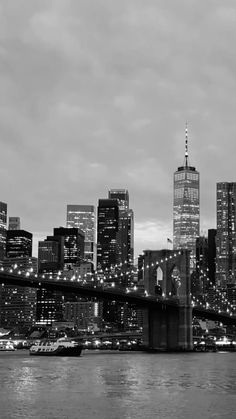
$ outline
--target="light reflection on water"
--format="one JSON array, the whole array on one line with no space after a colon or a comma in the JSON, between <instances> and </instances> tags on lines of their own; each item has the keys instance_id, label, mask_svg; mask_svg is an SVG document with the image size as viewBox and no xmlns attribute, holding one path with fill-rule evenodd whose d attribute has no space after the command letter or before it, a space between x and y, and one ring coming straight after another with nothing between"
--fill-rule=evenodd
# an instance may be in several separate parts
<instances>
[{"instance_id":1,"label":"light reflection on water","mask_svg":"<svg viewBox=\"0 0 236 419\"><path fill-rule=\"evenodd\" d=\"M12 353L0 353L0 375L1 381L0 404L0 419L19 419L23 418L36 419L84 419L88 418L101 419L177 418L190 419L217 418L230 419L236 416L236 353L180 354L111 353L85 353L81 358L45 358L31 357L24 350Z\"/></svg>"}]
</instances>

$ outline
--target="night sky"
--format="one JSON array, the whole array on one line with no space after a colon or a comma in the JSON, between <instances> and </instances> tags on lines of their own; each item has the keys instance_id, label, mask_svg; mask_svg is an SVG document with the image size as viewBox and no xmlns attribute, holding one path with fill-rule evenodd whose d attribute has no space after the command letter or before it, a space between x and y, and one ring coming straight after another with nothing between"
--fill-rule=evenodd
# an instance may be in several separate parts
<instances>
[{"instance_id":1,"label":"night sky","mask_svg":"<svg viewBox=\"0 0 236 419\"><path fill-rule=\"evenodd\" d=\"M51 234L54 227L65 225L67 204L97 204L99 198L107 198L108 188L128 188L130 196L130 205L135 215L135 254L146 248L156 249L166 247L166 237L172 237L173 173L184 161L185 125L188 121L190 163L200 172L201 231L206 232L208 228L215 228L216 181L235 181L236 95L236 7L235 0L206 0L202 3L198 0L82 0L0 0L0 138L1 154L0 177L0 200L8 204L8 216L21 216L21 227L34 233L36 250L37 240Z\"/></svg>"}]
</instances>

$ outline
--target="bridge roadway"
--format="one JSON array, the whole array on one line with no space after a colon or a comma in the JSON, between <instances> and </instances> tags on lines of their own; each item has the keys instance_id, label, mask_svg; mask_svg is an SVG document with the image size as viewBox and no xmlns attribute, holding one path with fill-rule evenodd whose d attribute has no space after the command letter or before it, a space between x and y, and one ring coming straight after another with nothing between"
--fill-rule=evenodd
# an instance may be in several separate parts
<instances>
[{"instance_id":1,"label":"bridge roadway","mask_svg":"<svg viewBox=\"0 0 236 419\"><path fill-rule=\"evenodd\" d=\"M39 276L32 275L28 276L24 275L12 274L8 272L0 271L0 283L6 285L13 285L17 286L35 288L39 289L42 288L52 291L58 291L64 294L72 293L76 295L97 298L97 299L113 301L126 302L142 308L154 308L158 311L174 311L178 312L179 306L177 299L165 299L161 297L153 296L145 296L139 295L135 292L125 292L121 290L111 288L109 289L105 289L100 286L86 285L82 285L76 281L44 279ZM236 325L236 316L231 316L226 313L219 313L212 310L199 307L193 307L192 311L192 315L199 318L213 320L230 325Z\"/></svg>"}]
</instances>

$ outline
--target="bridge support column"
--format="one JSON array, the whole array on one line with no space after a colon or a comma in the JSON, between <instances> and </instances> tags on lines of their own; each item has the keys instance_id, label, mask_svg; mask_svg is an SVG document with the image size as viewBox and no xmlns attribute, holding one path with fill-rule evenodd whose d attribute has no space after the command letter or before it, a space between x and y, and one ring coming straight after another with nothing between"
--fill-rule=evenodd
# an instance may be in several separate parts
<instances>
[{"instance_id":1,"label":"bridge support column","mask_svg":"<svg viewBox=\"0 0 236 419\"><path fill-rule=\"evenodd\" d=\"M144 311L144 316L143 339L144 345L147 349L151 349L163 351L185 351L192 350L192 307L180 306L173 308L163 308L162 310L153 308Z\"/></svg>"}]
</instances>

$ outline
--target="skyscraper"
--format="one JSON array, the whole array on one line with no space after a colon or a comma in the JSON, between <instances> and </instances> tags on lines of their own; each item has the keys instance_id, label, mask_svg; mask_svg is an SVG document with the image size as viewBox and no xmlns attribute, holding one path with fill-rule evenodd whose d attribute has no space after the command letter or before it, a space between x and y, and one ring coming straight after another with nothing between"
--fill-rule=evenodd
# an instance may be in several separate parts
<instances>
[{"instance_id":1,"label":"skyscraper","mask_svg":"<svg viewBox=\"0 0 236 419\"><path fill-rule=\"evenodd\" d=\"M36 289L12 285L3 284L0 287L0 298L2 302L0 310L1 325L5 327L18 327L20 331L34 324L36 311ZM6 256L1 263L4 268L8 268L16 269L15 273L19 270L23 272L32 268L37 273L37 259L32 256L32 234L24 230L8 230L6 238Z\"/></svg>"},{"instance_id":2,"label":"skyscraper","mask_svg":"<svg viewBox=\"0 0 236 419\"><path fill-rule=\"evenodd\" d=\"M236 182L219 182L217 185L217 223L216 246L216 285L225 288L227 284L236 284Z\"/></svg>"},{"instance_id":3,"label":"skyscraper","mask_svg":"<svg viewBox=\"0 0 236 419\"><path fill-rule=\"evenodd\" d=\"M94 206L90 205L67 205L67 228L78 228L84 232L85 236L84 258L88 261L94 263L95 261L95 210Z\"/></svg>"},{"instance_id":4,"label":"skyscraper","mask_svg":"<svg viewBox=\"0 0 236 419\"><path fill-rule=\"evenodd\" d=\"M173 249L179 249L183 248L191 250L191 268L194 268L196 249L196 239L199 235L200 206L199 205L199 173L195 167L189 165L188 157L188 134L187 127L186 125L185 140L185 154L184 165L178 168L178 169L174 174L174 188L173 211Z\"/></svg>"},{"instance_id":5,"label":"skyscraper","mask_svg":"<svg viewBox=\"0 0 236 419\"><path fill-rule=\"evenodd\" d=\"M108 193L108 199L115 199L118 201L119 217L118 229L117 240L117 251L118 263L125 269L133 265L134 247L134 219L133 210L129 208L129 195L128 190L122 189L110 189Z\"/></svg>"},{"instance_id":6,"label":"skyscraper","mask_svg":"<svg viewBox=\"0 0 236 419\"><path fill-rule=\"evenodd\" d=\"M6 245L6 256L7 258L16 257L22 257L26 256L31 257L32 255L32 233L28 232L24 230L8 230L7 232Z\"/></svg>"},{"instance_id":7,"label":"skyscraper","mask_svg":"<svg viewBox=\"0 0 236 419\"><path fill-rule=\"evenodd\" d=\"M68 228L60 227L58 228L54 228L54 237L64 237L64 269L69 269L77 265L83 261L84 257L84 241L85 235L83 231L77 228Z\"/></svg>"},{"instance_id":8,"label":"skyscraper","mask_svg":"<svg viewBox=\"0 0 236 419\"><path fill-rule=\"evenodd\" d=\"M3 260L5 256L6 248L6 239L7 221L7 204L3 202L0 202L0 260Z\"/></svg>"},{"instance_id":9,"label":"skyscraper","mask_svg":"<svg viewBox=\"0 0 236 419\"><path fill-rule=\"evenodd\" d=\"M115 199L99 199L98 209L97 224L97 268L102 270L110 268L118 263L117 248L117 237L119 222L119 212L118 201Z\"/></svg>"}]
</instances>

